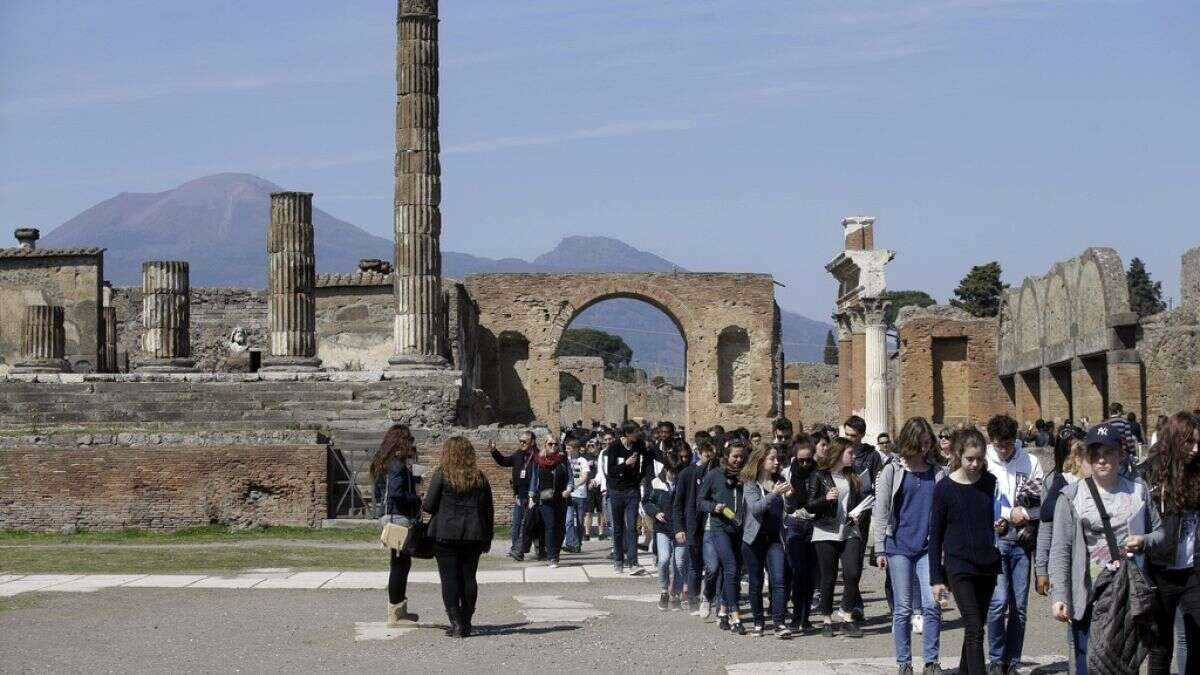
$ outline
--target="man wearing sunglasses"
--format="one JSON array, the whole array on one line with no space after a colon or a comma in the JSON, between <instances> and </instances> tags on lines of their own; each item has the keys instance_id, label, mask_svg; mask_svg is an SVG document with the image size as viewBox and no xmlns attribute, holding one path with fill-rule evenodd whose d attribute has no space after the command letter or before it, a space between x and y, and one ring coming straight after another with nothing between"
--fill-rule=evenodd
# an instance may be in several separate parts
<instances>
[{"instance_id":1,"label":"man wearing sunglasses","mask_svg":"<svg viewBox=\"0 0 1200 675\"><path fill-rule=\"evenodd\" d=\"M508 556L516 560L524 559L520 549L520 537L527 509L527 503L525 496L528 492L533 469L533 463L538 451L535 435L526 429L518 437L519 449L508 456L501 455L494 440L489 441L488 447L493 460L500 466L512 468L510 483L514 496L513 502L511 547Z\"/></svg>"}]
</instances>

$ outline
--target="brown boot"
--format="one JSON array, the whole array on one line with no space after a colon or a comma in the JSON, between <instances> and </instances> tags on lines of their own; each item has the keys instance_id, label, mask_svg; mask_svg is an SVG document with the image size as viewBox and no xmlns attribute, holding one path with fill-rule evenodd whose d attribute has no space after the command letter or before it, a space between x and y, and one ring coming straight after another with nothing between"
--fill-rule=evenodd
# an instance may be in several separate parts
<instances>
[{"instance_id":1,"label":"brown boot","mask_svg":"<svg viewBox=\"0 0 1200 675\"><path fill-rule=\"evenodd\" d=\"M388 603L387 627L399 627L414 624L419 620L418 615L407 612L407 600L397 604Z\"/></svg>"}]
</instances>

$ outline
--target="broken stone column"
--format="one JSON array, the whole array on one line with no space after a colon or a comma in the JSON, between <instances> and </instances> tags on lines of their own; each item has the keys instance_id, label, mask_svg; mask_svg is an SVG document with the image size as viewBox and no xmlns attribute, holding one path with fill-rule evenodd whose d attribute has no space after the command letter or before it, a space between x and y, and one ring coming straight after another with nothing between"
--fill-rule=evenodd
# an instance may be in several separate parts
<instances>
[{"instance_id":1,"label":"broken stone column","mask_svg":"<svg viewBox=\"0 0 1200 675\"><path fill-rule=\"evenodd\" d=\"M108 373L119 372L117 357L116 311L112 304L112 287L110 282L105 281L102 290L102 302L99 329L100 348L98 356L98 365L97 372Z\"/></svg>"},{"instance_id":2,"label":"broken stone column","mask_svg":"<svg viewBox=\"0 0 1200 675\"><path fill-rule=\"evenodd\" d=\"M863 298L861 302L864 322L865 350L864 376L865 382L865 419L867 427L867 438L862 440L873 444L879 433L889 432L888 411L886 323L885 315L890 302L877 298Z\"/></svg>"},{"instance_id":3,"label":"broken stone column","mask_svg":"<svg viewBox=\"0 0 1200 675\"><path fill-rule=\"evenodd\" d=\"M14 235L18 242L18 246L22 252L33 252L36 248L36 243L40 237L40 231L35 228L19 228L14 231Z\"/></svg>"},{"instance_id":4,"label":"broken stone column","mask_svg":"<svg viewBox=\"0 0 1200 675\"><path fill-rule=\"evenodd\" d=\"M64 359L65 351L64 310L62 306L32 305L24 308L22 332L22 360L11 369L11 373L58 373L70 371L70 364Z\"/></svg>"},{"instance_id":5,"label":"broken stone column","mask_svg":"<svg viewBox=\"0 0 1200 675\"><path fill-rule=\"evenodd\" d=\"M142 312L144 334L142 347L147 357L137 369L144 372L191 372L195 363L190 354L190 335L189 264L185 261L148 261L143 263Z\"/></svg>"},{"instance_id":6,"label":"broken stone column","mask_svg":"<svg viewBox=\"0 0 1200 675\"><path fill-rule=\"evenodd\" d=\"M444 332L444 302L441 289L440 216L440 174L438 124L438 0L398 0L397 35L397 59L396 154L394 204L395 264L394 278L396 305L394 328L395 353L388 361L397 369L444 368L449 363L443 354Z\"/></svg>"},{"instance_id":7,"label":"broken stone column","mask_svg":"<svg viewBox=\"0 0 1200 675\"><path fill-rule=\"evenodd\" d=\"M270 336L270 356L264 360L264 371L292 370L311 371L319 369L321 361L317 356L317 334L316 329L314 232L312 222L312 194L301 192L278 192L271 195L270 221L268 227L268 308Z\"/></svg>"}]
</instances>

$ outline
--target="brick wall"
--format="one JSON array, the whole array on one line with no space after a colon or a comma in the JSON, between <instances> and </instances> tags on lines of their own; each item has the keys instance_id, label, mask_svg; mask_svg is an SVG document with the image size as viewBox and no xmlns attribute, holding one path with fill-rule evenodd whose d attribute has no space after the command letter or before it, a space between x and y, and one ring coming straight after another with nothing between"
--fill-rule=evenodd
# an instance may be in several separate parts
<instances>
[{"instance_id":1,"label":"brick wall","mask_svg":"<svg viewBox=\"0 0 1200 675\"><path fill-rule=\"evenodd\" d=\"M0 528L41 531L58 529L69 523L91 531L130 528L173 529L217 523L234 526L269 525L316 526L327 514L326 466L328 449L323 445L297 445L293 446L231 446L31 448L0 449Z\"/></svg>"},{"instance_id":2,"label":"brick wall","mask_svg":"<svg viewBox=\"0 0 1200 675\"><path fill-rule=\"evenodd\" d=\"M784 414L794 423L802 424L805 430L811 429L818 424L838 424L842 419L839 408L839 383L838 366L819 363L798 363L787 363L784 373Z\"/></svg>"}]
</instances>

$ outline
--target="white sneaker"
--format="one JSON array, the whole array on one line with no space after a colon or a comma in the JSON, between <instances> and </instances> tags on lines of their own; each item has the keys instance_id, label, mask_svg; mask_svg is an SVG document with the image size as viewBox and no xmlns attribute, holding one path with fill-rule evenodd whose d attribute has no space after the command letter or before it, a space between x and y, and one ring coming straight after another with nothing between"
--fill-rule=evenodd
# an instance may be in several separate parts
<instances>
[{"instance_id":1,"label":"white sneaker","mask_svg":"<svg viewBox=\"0 0 1200 675\"><path fill-rule=\"evenodd\" d=\"M915 614L911 617L912 631L915 633L923 633L923 615L919 614Z\"/></svg>"},{"instance_id":2,"label":"white sneaker","mask_svg":"<svg viewBox=\"0 0 1200 675\"><path fill-rule=\"evenodd\" d=\"M548 568L553 569L559 568L559 564L556 562L553 562L549 563Z\"/></svg>"},{"instance_id":3,"label":"white sneaker","mask_svg":"<svg viewBox=\"0 0 1200 675\"><path fill-rule=\"evenodd\" d=\"M702 600L699 609L695 614L704 620L708 620L711 616L712 610L710 602L706 600Z\"/></svg>"}]
</instances>

